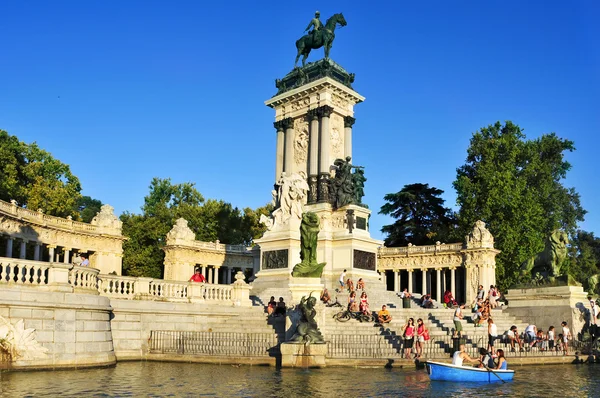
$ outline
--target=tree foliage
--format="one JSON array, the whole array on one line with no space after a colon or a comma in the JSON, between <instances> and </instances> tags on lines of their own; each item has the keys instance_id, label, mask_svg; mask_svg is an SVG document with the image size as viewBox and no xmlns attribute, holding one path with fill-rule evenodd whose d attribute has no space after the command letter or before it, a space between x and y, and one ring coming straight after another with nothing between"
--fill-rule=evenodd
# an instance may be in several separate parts
<instances>
[{"instance_id":1,"label":"tree foliage","mask_svg":"<svg viewBox=\"0 0 600 398\"><path fill-rule=\"evenodd\" d=\"M544 248L543 241L555 228L562 228L574 237L578 221L582 221L585 213L581 206L579 196L573 188L564 187L562 183L571 166L564 158L564 151L574 151L574 142L560 138L553 133L544 135L534 140L528 140L519 126L507 121L503 126L500 122L483 128L472 136L467 153L466 163L457 170L457 178L453 184L457 192L457 202L460 207L459 216L459 226L463 234L467 233L476 220L480 219L487 223L489 229L496 239L496 247L503 252L497 256L497 280L504 289L517 281L518 270L522 262Z\"/></svg>"},{"instance_id":2,"label":"tree foliage","mask_svg":"<svg viewBox=\"0 0 600 398\"><path fill-rule=\"evenodd\" d=\"M17 136L11 136L5 130L0 130L0 199L5 201L16 200L18 204L34 210L43 209L46 214L62 217L72 216L75 220L90 219L89 213L94 209L93 205L85 215L80 214L80 210L87 208L93 199L83 199L81 195L81 187L79 179L72 173L69 166L56 159L49 153L41 148L35 143L27 144L18 140Z\"/></svg>"},{"instance_id":3,"label":"tree foliage","mask_svg":"<svg viewBox=\"0 0 600 398\"><path fill-rule=\"evenodd\" d=\"M437 241L446 242L451 238L451 233L455 230L456 220L454 214L450 209L444 207L444 200L440 197L444 192L427 184L417 183L406 185L398 193L391 193L384 196L385 203L379 213L391 216L397 220L392 224L383 226L381 231L388 234L384 244L390 247L405 246L409 243L416 245L433 244Z\"/></svg>"},{"instance_id":4,"label":"tree foliage","mask_svg":"<svg viewBox=\"0 0 600 398\"><path fill-rule=\"evenodd\" d=\"M588 279L592 276L600 273L600 238L595 237L593 233L579 230L572 239L569 250L569 254L567 268L567 272L578 281L582 282L585 290L591 293L594 287L588 285Z\"/></svg>"},{"instance_id":5,"label":"tree foliage","mask_svg":"<svg viewBox=\"0 0 600 398\"><path fill-rule=\"evenodd\" d=\"M155 178L151 181L149 194L145 197L141 215L126 213L120 216L123 223L123 234L129 238L124 244L123 270L124 274L134 276L162 277L163 273L164 253L162 249L166 242L166 236L179 217L188 220L188 226L195 234L197 240L208 241L219 241L225 244L241 244L250 245L254 239L264 233L263 227L259 224L258 219L267 210L260 208L256 210L246 209L242 211L223 200L205 199L192 183L173 184L170 179Z\"/></svg>"}]
</instances>

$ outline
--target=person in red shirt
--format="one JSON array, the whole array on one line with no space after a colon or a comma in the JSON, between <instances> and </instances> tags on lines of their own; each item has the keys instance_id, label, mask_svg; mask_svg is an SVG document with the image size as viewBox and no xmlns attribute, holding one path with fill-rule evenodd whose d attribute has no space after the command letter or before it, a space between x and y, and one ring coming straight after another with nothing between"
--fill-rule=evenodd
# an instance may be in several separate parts
<instances>
[{"instance_id":1,"label":"person in red shirt","mask_svg":"<svg viewBox=\"0 0 600 398\"><path fill-rule=\"evenodd\" d=\"M190 281L196 282L200 282L202 283L206 281L205 277L202 275L200 269L196 269L194 275L193 274L189 280Z\"/></svg>"}]
</instances>

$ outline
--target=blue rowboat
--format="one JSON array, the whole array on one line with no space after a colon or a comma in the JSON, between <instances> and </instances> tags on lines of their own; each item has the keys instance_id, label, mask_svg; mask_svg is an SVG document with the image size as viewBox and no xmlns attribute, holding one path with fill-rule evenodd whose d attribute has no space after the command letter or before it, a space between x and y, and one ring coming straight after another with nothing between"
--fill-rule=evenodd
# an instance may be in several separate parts
<instances>
[{"instance_id":1,"label":"blue rowboat","mask_svg":"<svg viewBox=\"0 0 600 398\"><path fill-rule=\"evenodd\" d=\"M483 382L487 383L494 382L507 381L513 381L514 370L493 370L493 372L484 368L479 368L460 366L450 364L427 361L426 366L427 372L431 380L451 381L460 382Z\"/></svg>"}]
</instances>

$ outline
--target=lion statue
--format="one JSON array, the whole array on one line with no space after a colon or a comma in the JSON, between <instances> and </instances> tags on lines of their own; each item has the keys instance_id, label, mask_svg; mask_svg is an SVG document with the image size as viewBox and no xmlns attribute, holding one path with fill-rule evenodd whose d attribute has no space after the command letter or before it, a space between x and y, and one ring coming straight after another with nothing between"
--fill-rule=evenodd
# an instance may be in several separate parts
<instances>
[{"instance_id":1,"label":"lion statue","mask_svg":"<svg viewBox=\"0 0 600 398\"><path fill-rule=\"evenodd\" d=\"M521 267L521 276L527 276L531 277L539 273L551 280L557 277L561 276L561 266L567 255L568 236L566 232L561 230L556 230L545 240L545 247L543 251L532 257L524 262Z\"/></svg>"}]
</instances>

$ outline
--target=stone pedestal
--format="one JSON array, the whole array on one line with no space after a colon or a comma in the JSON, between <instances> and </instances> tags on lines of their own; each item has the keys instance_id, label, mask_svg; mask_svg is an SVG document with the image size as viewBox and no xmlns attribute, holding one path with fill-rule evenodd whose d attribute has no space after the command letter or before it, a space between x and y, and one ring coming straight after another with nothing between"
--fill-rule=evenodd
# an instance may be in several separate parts
<instances>
[{"instance_id":1,"label":"stone pedestal","mask_svg":"<svg viewBox=\"0 0 600 398\"><path fill-rule=\"evenodd\" d=\"M282 367L321 368L326 366L325 359L327 352L327 344L284 343L280 344L280 350L282 359L281 364Z\"/></svg>"},{"instance_id":2,"label":"stone pedestal","mask_svg":"<svg viewBox=\"0 0 600 398\"><path fill-rule=\"evenodd\" d=\"M536 325L538 329L547 331L550 326L555 326L556 336L560 333L560 325L562 321L566 321L575 339L589 321L589 303L586 292L579 286L557 286L555 287L542 287L522 289L509 289L506 295L508 302L508 312L524 322Z\"/></svg>"},{"instance_id":3,"label":"stone pedestal","mask_svg":"<svg viewBox=\"0 0 600 398\"><path fill-rule=\"evenodd\" d=\"M291 296L291 301L289 304L299 304L302 297L308 297L312 292L312 296L317 298L318 301L324 286L320 278L307 278L291 277L288 284Z\"/></svg>"}]
</instances>

